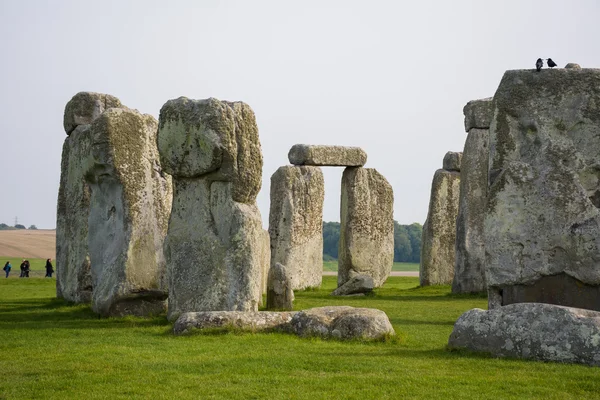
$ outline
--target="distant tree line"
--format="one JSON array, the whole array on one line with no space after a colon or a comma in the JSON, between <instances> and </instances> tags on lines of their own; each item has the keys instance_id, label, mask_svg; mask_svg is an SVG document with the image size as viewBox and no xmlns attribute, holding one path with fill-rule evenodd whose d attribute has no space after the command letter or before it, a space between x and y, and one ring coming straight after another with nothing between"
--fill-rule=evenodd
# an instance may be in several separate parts
<instances>
[{"instance_id":1,"label":"distant tree line","mask_svg":"<svg viewBox=\"0 0 600 400\"><path fill-rule=\"evenodd\" d=\"M32 225L28 228L27 229L24 225L18 224L17 224L14 226L10 226L4 223L0 223L0 230L7 230L26 229L34 230L39 229L34 225Z\"/></svg>"},{"instance_id":2,"label":"distant tree line","mask_svg":"<svg viewBox=\"0 0 600 400\"><path fill-rule=\"evenodd\" d=\"M422 225L418 223L414 223L409 225L402 225L394 220L394 262L403 262L420 263L420 258ZM325 261L334 260L338 258L338 249L340 233L340 222L323 222L323 256Z\"/></svg>"}]
</instances>

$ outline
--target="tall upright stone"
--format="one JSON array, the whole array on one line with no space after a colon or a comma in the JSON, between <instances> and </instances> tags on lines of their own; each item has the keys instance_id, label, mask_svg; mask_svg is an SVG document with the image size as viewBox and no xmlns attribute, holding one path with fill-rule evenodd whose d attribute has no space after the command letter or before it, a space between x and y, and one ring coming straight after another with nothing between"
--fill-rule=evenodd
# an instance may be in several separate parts
<instances>
[{"instance_id":1,"label":"tall upright stone","mask_svg":"<svg viewBox=\"0 0 600 400\"><path fill-rule=\"evenodd\" d=\"M492 117L491 98L471 101L464 107L465 123L465 128L468 133L463 152L460 171L460 188L458 214L456 225L456 239L454 275L452 286L452 293L467 293L482 292L486 290L485 277L485 255L484 222L487 198L489 146L489 125Z\"/></svg>"},{"instance_id":2,"label":"tall upright stone","mask_svg":"<svg viewBox=\"0 0 600 400\"><path fill-rule=\"evenodd\" d=\"M457 153L449 152L445 156L443 165L449 169L440 169L435 172L432 184L430 200L427 218L423 226L421 249L420 274L419 272L421 286L434 285L446 285L451 284L454 276L456 229L456 223L458 212L458 206L460 186L460 161L462 157Z\"/></svg>"},{"instance_id":3,"label":"tall upright stone","mask_svg":"<svg viewBox=\"0 0 600 400\"><path fill-rule=\"evenodd\" d=\"M494 113L490 128L490 168L487 210L484 225L486 248L486 269L490 308L521 302L541 302L589 309L600 310L600 121L600 69L556 69L533 73L529 70L512 70L505 73L494 97Z\"/></svg>"},{"instance_id":4,"label":"tall upright stone","mask_svg":"<svg viewBox=\"0 0 600 400\"><path fill-rule=\"evenodd\" d=\"M165 103L160 112L158 146L163 166L174 178L174 197L165 248L169 286L168 318L174 321L182 312L197 311L256 311L261 297L264 266L264 237L260 213L256 204L256 197L261 186L262 156L255 116L250 107L243 102L226 102L215 99L193 100L181 97Z\"/></svg>"},{"instance_id":5,"label":"tall upright stone","mask_svg":"<svg viewBox=\"0 0 600 400\"><path fill-rule=\"evenodd\" d=\"M166 266L163 254L163 244L166 233L172 198L171 178L163 173L159 160L156 144L158 125L154 118L129 109L113 108L102 113L91 125L91 158L85 176L91 190L88 239L93 284L92 309L99 314L107 316L136 315L148 315L163 312L166 307L167 292L166 279Z\"/></svg>"},{"instance_id":6,"label":"tall upright stone","mask_svg":"<svg viewBox=\"0 0 600 400\"><path fill-rule=\"evenodd\" d=\"M291 286L293 290L320 286L322 281L323 261L323 236L322 231L323 221L324 181L321 169L315 166L282 166L271 176L269 229L271 248L271 268L278 263L285 265L291 280Z\"/></svg>"},{"instance_id":7,"label":"tall upright stone","mask_svg":"<svg viewBox=\"0 0 600 400\"><path fill-rule=\"evenodd\" d=\"M393 225L393 191L391 186L385 178L375 169L358 167L347 167L343 173L341 187L341 220L338 265L338 288L357 275L365 275L372 278L375 287L381 286L390 274L393 263L394 246Z\"/></svg>"},{"instance_id":8,"label":"tall upright stone","mask_svg":"<svg viewBox=\"0 0 600 400\"><path fill-rule=\"evenodd\" d=\"M63 144L60 182L57 205L56 252L56 279L57 296L76 303L90 302L92 297L92 282L91 267L88 248L88 220L90 203L90 190L84 176L91 160L92 132L89 125L107 109L123 107L118 98L109 95L89 92L79 92L66 105L64 115L64 129L68 136Z\"/></svg>"}]
</instances>

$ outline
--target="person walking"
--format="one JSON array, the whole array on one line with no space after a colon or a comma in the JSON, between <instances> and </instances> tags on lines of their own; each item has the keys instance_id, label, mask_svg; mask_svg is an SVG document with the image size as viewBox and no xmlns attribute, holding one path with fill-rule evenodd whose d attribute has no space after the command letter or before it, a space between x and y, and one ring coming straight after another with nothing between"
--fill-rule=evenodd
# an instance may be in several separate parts
<instances>
[{"instance_id":1,"label":"person walking","mask_svg":"<svg viewBox=\"0 0 600 400\"><path fill-rule=\"evenodd\" d=\"M21 264L20 265L20 278L26 277L25 276L25 259L23 259Z\"/></svg>"},{"instance_id":2,"label":"person walking","mask_svg":"<svg viewBox=\"0 0 600 400\"><path fill-rule=\"evenodd\" d=\"M24 277L29 278L30 268L30 264L28 260L25 260Z\"/></svg>"},{"instance_id":3,"label":"person walking","mask_svg":"<svg viewBox=\"0 0 600 400\"><path fill-rule=\"evenodd\" d=\"M54 271L52 263L50 258L48 258L46 262L45 269L46 267L46 273L45 277L50 278L52 278L52 274Z\"/></svg>"},{"instance_id":4,"label":"person walking","mask_svg":"<svg viewBox=\"0 0 600 400\"><path fill-rule=\"evenodd\" d=\"M12 266L9 261L7 261L3 269L4 270L6 274L6 278L8 278L11 270Z\"/></svg>"}]
</instances>

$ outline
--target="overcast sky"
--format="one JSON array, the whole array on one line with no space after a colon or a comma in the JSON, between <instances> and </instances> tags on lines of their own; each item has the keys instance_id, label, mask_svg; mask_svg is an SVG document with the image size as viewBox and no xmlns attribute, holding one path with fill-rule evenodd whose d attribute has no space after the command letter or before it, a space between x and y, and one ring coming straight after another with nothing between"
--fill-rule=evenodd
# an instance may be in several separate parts
<instances>
[{"instance_id":1,"label":"overcast sky","mask_svg":"<svg viewBox=\"0 0 600 400\"><path fill-rule=\"evenodd\" d=\"M263 185L258 201L265 225L268 220L270 177L279 166L288 164L287 152L294 143L350 145L363 147L369 156L367 166L378 169L392 184L395 197L394 216L400 223L425 222L432 178L446 151L462 151L465 138L462 109L467 100L493 96L505 69L533 68L537 57L552 57L560 67L571 61L586 67L599 67L600 1L346 1L161 1L139 0L68 1L0 0L0 148L2 152L0 183L0 221L13 226L16 215L22 224L54 229L62 144L66 136L62 126L64 106L79 90L114 94L127 106L155 116L167 100L181 96L245 101L256 112L264 158ZM326 190L324 220L338 222L341 168L325 168Z\"/></svg>"}]
</instances>

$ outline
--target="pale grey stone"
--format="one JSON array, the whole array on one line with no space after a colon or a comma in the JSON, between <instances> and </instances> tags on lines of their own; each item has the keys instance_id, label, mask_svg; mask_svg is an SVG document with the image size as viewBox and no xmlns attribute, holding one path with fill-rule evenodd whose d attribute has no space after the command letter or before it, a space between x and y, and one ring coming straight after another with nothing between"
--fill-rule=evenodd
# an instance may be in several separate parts
<instances>
[{"instance_id":1,"label":"pale grey stone","mask_svg":"<svg viewBox=\"0 0 600 400\"><path fill-rule=\"evenodd\" d=\"M330 295L337 296L344 296L360 294L368 293L373 291L374 287L374 282L372 277L365 275L358 275L353 277L347 281L341 286L335 289Z\"/></svg>"},{"instance_id":2,"label":"pale grey stone","mask_svg":"<svg viewBox=\"0 0 600 400\"><path fill-rule=\"evenodd\" d=\"M324 181L322 172L319 167L305 166L282 166L271 176L269 228L271 251L271 265L278 263L286 266L292 281L292 290L301 289L320 286L322 281L323 259L323 237L322 233L324 190Z\"/></svg>"},{"instance_id":3,"label":"pale grey stone","mask_svg":"<svg viewBox=\"0 0 600 400\"><path fill-rule=\"evenodd\" d=\"M314 336L326 338L351 339L369 339L373 340L382 339L396 334L385 312L376 309L362 308L356 308L345 306L329 306L309 309L301 311L295 314L290 322L293 332L302 337L309 337Z\"/></svg>"},{"instance_id":4,"label":"pale grey stone","mask_svg":"<svg viewBox=\"0 0 600 400\"><path fill-rule=\"evenodd\" d=\"M272 310L293 310L294 293L291 285L292 281L290 274L286 267L277 262L270 268L268 276L267 295L267 309Z\"/></svg>"},{"instance_id":5,"label":"pale grey stone","mask_svg":"<svg viewBox=\"0 0 600 400\"><path fill-rule=\"evenodd\" d=\"M63 123L65 131L69 136L77 126L90 124L102 114L106 110L112 108L124 108L119 99L111 95L91 92L78 92L67 104L65 110Z\"/></svg>"},{"instance_id":6,"label":"pale grey stone","mask_svg":"<svg viewBox=\"0 0 600 400\"><path fill-rule=\"evenodd\" d=\"M454 276L452 286L452 293L465 293L482 292L486 290L485 277L485 254L484 223L486 208L488 176L489 136L489 130L472 128L469 132L465 144L461 166L458 214L456 222L456 239Z\"/></svg>"},{"instance_id":7,"label":"pale grey stone","mask_svg":"<svg viewBox=\"0 0 600 400\"><path fill-rule=\"evenodd\" d=\"M271 250L270 247L270 236L268 231L263 229L261 233L260 256L260 263L262 267L261 286L261 291L260 301L259 305L262 306L263 300L261 296L267 294L267 287L268 275L270 267Z\"/></svg>"},{"instance_id":8,"label":"pale grey stone","mask_svg":"<svg viewBox=\"0 0 600 400\"><path fill-rule=\"evenodd\" d=\"M576 63L567 63L564 68L567 69L573 69L580 70L582 69L580 65Z\"/></svg>"},{"instance_id":9,"label":"pale grey stone","mask_svg":"<svg viewBox=\"0 0 600 400\"><path fill-rule=\"evenodd\" d=\"M363 166L367 160L367 154L363 149L356 147L318 145L317 145L296 144L290 150L288 154L288 158L291 164L296 165L331 166Z\"/></svg>"},{"instance_id":10,"label":"pale grey stone","mask_svg":"<svg viewBox=\"0 0 600 400\"><path fill-rule=\"evenodd\" d=\"M482 129L489 129L493 115L493 111L492 98L484 98L486 99L473 100L468 102L463 109L464 117L465 131L468 132L473 128Z\"/></svg>"},{"instance_id":11,"label":"pale grey stone","mask_svg":"<svg viewBox=\"0 0 600 400\"><path fill-rule=\"evenodd\" d=\"M338 263L338 288L356 275L366 275L372 277L375 287L381 287L391 272L393 261L394 245L393 228L393 191L391 186L385 178L374 169L349 167L345 169L342 177L341 192L341 220Z\"/></svg>"},{"instance_id":12,"label":"pale grey stone","mask_svg":"<svg viewBox=\"0 0 600 400\"><path fill-rule=\"evenodd\" d=\"M179 335L189 333L195 329L217 329L221 328L230 329L237 329L245 331L258 332L279 331L288 332L294 312L282 312L256 311L252 312L232 311L206 311L202 312L188 312L181 314L174 324L173 329L174 334Z\"/></svg>"},{"instance_id":13,"label":"pale grey stone","mask_svg":"<svg viewBox=\"0 0 600 400\"><path fill-rule=\"evenodd\" d=\"M549 301L558 304L600 310L600 197L600 84L600 69L571 70L567 69L554 69L538 75L526 70L506 71L494 97L494 117L490 129L490 183L485 221L486 275L488 288L502 292L501 300L504 305L524 301Z\"/></svg>"},{"instance_id":14,"label":"pale grey stone","mask_svg":"<svg viewBox=\"0 0 600 400\"><path fill-rule=\"evenodd\" d=\"M539 303L518 303L488 311L473 309L463 314L457 321L448 342L449 348L465 348L475 351L485 352L502 357L513 357L545 361L552 361L587 364L593 366L600 366L600 312Z\"/></svg>"},{"instance_id":15,"label":"pale grey stone","mask_svg":"<svg viewBox=\"0 0 600 400\"><path fill-rule=\"evenodd\" d=\"M443 169L449 171L461 172L461 166L463 154L462 152L447 152L444 157L443 162Z\"/></svg>"},{"instance_id":16,"label":"pale grey stone","mask_svg":"<svg viewBox=\"0 0 600 400\"><path fill-rule=\"evenodd\" d=\"M201 176L212 181L222 181L233 182L232 190L233 200L240 203L254 204L262 183L262 169L263 161L254 112L248 105L242 102L226 102L211 98L203 100L196 100L180 97L164 104L160 112L160 127L158 137L158 146L161 156L161 160L166 172L178 178L193 178Z\"/></svg>"},{"instance_id":17,"label":"pale grey stone","mask_svg":"<svg viewBox=\"0 0 600 400\"><path fill-rule=\"evenodd\" d=\"M165 262L162 249L171 205L172 190L170 177L164 174L159 163L156 145L157 122L152 116L143 115L134 110L113 108L106 111L91 124L92 139L91 150L92 159L86 174L86 179L91 189L88 241L93 283L92 309L102 315L147 315L164 311L167 294L165 275Z\"/></svg>"},{"instance_id":18,"label":"pale grey stone","mask_svg":"<svg viewBox=\"0 0 600 400\"><path fill-rule=\"evenodd\" d=\"M421 286L434 285L444 285L451 284L454 276L456 233L456 222L457 218L460 187L460 173L441 170L435 172L432 184L430 200L427 218L423 226L421 249L420 271L419 275Z\"/></svg>"}]
</instances>

